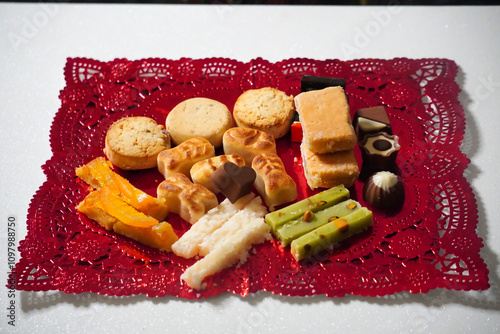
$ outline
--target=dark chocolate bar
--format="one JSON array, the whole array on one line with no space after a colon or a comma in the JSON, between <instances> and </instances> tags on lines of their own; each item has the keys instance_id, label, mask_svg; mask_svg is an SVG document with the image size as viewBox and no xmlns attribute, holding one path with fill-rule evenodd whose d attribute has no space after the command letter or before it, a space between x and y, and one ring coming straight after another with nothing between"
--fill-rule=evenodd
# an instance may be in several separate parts
<instances>
[{"instance_id":1,"label":"dark chocolate bar","mask_svg":"<svg viewBox=\"0 0 500 334\"><path fill-rule=\"evenodd\" d=\"M324 77L308 75L303 75L301 79L301 92L305 92L313 90L320 90L328 87L337 86L341 86L345 91L346 80L342 78L336 78Z\"/></svg>"}]
</instances>

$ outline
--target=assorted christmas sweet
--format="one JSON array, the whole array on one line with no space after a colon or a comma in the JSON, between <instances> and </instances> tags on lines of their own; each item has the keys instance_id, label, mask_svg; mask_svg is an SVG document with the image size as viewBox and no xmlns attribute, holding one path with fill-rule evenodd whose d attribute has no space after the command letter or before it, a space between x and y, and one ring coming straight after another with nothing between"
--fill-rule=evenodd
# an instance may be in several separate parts
<instances>
[{"instance_id":1,"label":"assorted christmas sweet","mask_svg":"<svg viewBox=\"0 0 500 334\"><path fill-rule=\"evenodd\" d=\"M146 117L128 117L120 119L109 127L104 148L105 157L99 157L78 168L75 174L90 185L90 192L78 206L78 210L103 227L147 245L189 259L198 258L180 277L192 289L203 289L205 278L247 259L253 246L275 237L288 249L295 260L300 261L332 248L348 237L368 230L374 222L369 206L376 210L399 210L404 204L404 186L397 174L396 156L400 148L399 138L393 134L389 118L383 106L357 110L352 121L344 79L304 76L301 81L301 93L295 97L271 87L246 91L237 100L232 113L226 105L212 99L196 98L185 100L172 109L166 118L165 127ZM320 189L316 194L298 201L297 186L277 152L276 140L290 140L300 144L303 174L311 190ZM157 197L151 196L133 186L115 171L148 169L155 168L166 178L157 186ZM361 174L354 152L357 143L362 153L364 170L370 174L364 185L363 200L367 207L350 197L349 189ZM170 215L177 215L192 225L183 235L177 235L168 221Z\"/></svg>"}]
</instances>

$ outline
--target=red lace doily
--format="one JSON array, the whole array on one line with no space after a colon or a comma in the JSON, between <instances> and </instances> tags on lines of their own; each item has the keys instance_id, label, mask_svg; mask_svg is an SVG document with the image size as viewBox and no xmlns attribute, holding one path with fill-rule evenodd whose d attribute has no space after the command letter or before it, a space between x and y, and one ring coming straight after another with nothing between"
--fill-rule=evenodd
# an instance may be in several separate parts
<instances>
[{"instance_id":1,"label":"red lace doily","mask_svg":"<svg viewBox=\"0 0 500 334\"><path fill-rule=\"evenodd\" d=\"M135 61L119 59L109 62L75 58L68 60L64 72L67 86L60 93L61 107L54 118L50 138L53 157L42 167L48 179L33 197L27 216L28 234L19 247L21 256L16 268L18 289L33 291L59 290L70 293L92 292L108 295L145 294L150 297L169 295L187 298L203 298L227 292L243 295L261 290L284 295L297 296L321 294L333 297L348 294L379 296L404 291L423 293L435 288L459 290L478 290L488 288L488 271L479 253L483 241L476 234L478 219L475 197L463 174L469 160L459 149L465 130L464 112L458 101L459 87L455 81L457 65L447 59L335 60L290 59L275 63L258 58L245 63L229 59L146 59ZM195 292L179 279L182 272L194 262L169 253L163 253L106 230L79 213L75 207L88 193L88 186L75 177L75 168L103 154L104 135L109 125L123 116L146 115L163 123L169 110L182 100L195 96L204 96L223 102L231 109L237 97L247 89L272 86L293 95L300 93L300 77L304 74L347 78L346 88L352 113L359 108L380 105L386 106L394 131L400 138L401 149L397 161L406 190L406 202L400 213L389 215L375 211L373 228L342 243L339 247L316 258L298 263L276 240L255 246L247 263L227 269L206 279L207 289ZM297 185L300 198L311 195L303 175L298 144L291 144L288 136L278 141L278 150ZM155 170L130 172L125 175L133 184L154 195L162 176ZM179 236L188 229L189 225L173 214L169 219ZM351 197L363 203L361 196L362 183L358 180L351 190ZM360 151L356 148L357 157L361 167Z\"/></svg>"}]
</instances>

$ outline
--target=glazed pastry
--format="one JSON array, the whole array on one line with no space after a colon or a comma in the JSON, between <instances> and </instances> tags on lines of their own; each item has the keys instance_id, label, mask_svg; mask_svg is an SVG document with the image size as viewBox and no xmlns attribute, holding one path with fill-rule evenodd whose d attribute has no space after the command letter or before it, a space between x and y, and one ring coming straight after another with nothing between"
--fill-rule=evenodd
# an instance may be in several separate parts
<instances>
[{"instance_id":1,"label":"glazed pastry","mask_svg":"<svg viewBox=\"0 0 500 334\"><path fill-rule=\"evenodd\" d=\"M276 144L273 136L263 131L253 129L240 127L236 127L227 130L223 137L223 145L225 154L237 154L243 157L247 166L251 166L254 158L256 156L263 153L276 153Z\"/></svg>"},{"instance_id":2,"label":"glazed pastry","mask_svg":"<svg viewBox=\"0 0 500 334\"><path fill-rule=\"evenodd\" d=\"M201 184L209 190L216 194L220 192L214 185L211 179L212 174L222 165L227 162L231 162L240 167L245 165L245 161L240 155L234 154L228 155L221 155L210 158L200 161L193 165L190 171L191 178L194 183Z\"/></svg>"},{"instance_id":3,"label":"glazed pastry","mask_svg":"<svg viewBox=\"0 0 500 334\"><path fill-rule=\"evenodd\" d=\"M139 211L151 216L160 221L164 220L169 212L164 200L154 197L135 187L127 180L115 172L111 168L111 163L103 157L97 157L81 167L76 168L75 172L78 177L94 188L98 190L104 187L109 187L118 190L121 194L121 198L127 203Z\"/></svg>"},{"instance_id":4,"label":"glazed pastry","mask_svg":"<svg viewBox=\"0 0 500 334\"><path fill-rule=\"evenodd\" d=\"M218 205L218 201L216 196L206 188L198 184L193 184L184 174L178 173L174 173L165 180L160 183L157 189L157 197L165 199L169 211L177 214L183 219L191 224L195 223L208 211Z\"/></svg>"},{"instance_id":5,"label":"glazed pastry","mask_svg":"<svg viewBox=\"0 0 500 334\"><path fill-rule=\"evenodd\" d=\"M158 155L157 159L158 169L160 172L166 178L175 173L181 173L187 176L190 176L190 171L193 165L198 162L215 156L215 150L212 144L206 139L200 137L196 137L190 139L175 147L167 150L161 151Z\"/></svg>"},{"instance_id":6,"label":"glazed pastry","mask_svg":"<svg viewBox=\"0 0 500 334\"><path fill-rule=\"evenodd\" d=\"M271 153L266 153L256 156L253 161L252 166L257 174L254 185L256 189L263 198L265 203L272 211L275 206L290 202L297 198L297 191L295 182L287 173L281 159L278 155Z\"/></svg>"},{"instance_id":7,"label":"glazed pastry","mask_svg":"<svg viewBox=\"0 0 500 334\"><path fill-rule=\"evenodd\" d=\"M84 214L89 218L96 222L107 230L111 230L115 232L144 244L158 249L162 251L171 251L172 244L178 240L177 236L172 227L168 222L156 222L154 225L147 227L136 226L124 223L114 216L104 208L99 195L99 191L93 191L87 195L83 201L77 206L78 211ZM128 217L132 218L140 216L143 217L140 212L135 212ZM120 205L127 205L124 201Z\"/></svg>"}]
</instances>

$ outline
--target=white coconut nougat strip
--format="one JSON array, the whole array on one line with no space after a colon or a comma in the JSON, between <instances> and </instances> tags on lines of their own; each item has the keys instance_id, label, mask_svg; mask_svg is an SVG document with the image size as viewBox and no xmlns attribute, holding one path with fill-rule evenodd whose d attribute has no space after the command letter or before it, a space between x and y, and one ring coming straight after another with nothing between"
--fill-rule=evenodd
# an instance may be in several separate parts
<instances>
[{"instance_id":1,"label":"white coconut nougat strip","mask_svg":"<svg viewBox=\"0 0 500 334\"><path fill-rule=\"evenodd\" d=\"M242 228L222 242L216 247L206 256L187 269L181 276L181 279L185 281L191 288L198 290L202 288L203 279L207 277L215 274L239 261L243 263L247 260L249 249L255 244L261 243L272 238L269 225L266 224L263 218L251 217Z\"/></svg>"},{"instance_id":2,"label":"white coconut nougat strip","mask_svg":"<svg viewBox=\"0 0 500 334\"><path fill-rule=\"evenodd\" d=\"M204 239L222 226L232 217L245 207L249 202L255 198L254 194L251 193L237 200L234 204L226 199L216 207L210 210L203 216L177 241L172 246L172 251L177 255L186 258L191 258L199 254L200 246Z\"/></svg>"},{"instance_id":3,"label":"white coconut nougat strip","mask_svg":"<svg viewBox=\"0 0 500 334\"><path fill-rule=\"evenodd\" d=\"M223 224L221 227L205 237L199 248L199 255L206 256L220 244L222 243L235 233L240 230L247 224L249 220L256 218L262 218L267 214L267 209L262 204L262 199L259 197L255 197L250 203Z\"/></svg>"}]
</instances>

